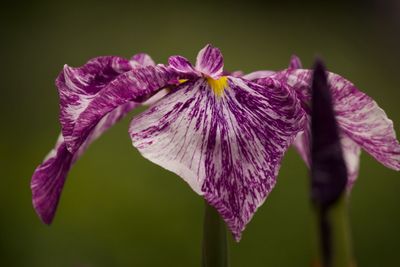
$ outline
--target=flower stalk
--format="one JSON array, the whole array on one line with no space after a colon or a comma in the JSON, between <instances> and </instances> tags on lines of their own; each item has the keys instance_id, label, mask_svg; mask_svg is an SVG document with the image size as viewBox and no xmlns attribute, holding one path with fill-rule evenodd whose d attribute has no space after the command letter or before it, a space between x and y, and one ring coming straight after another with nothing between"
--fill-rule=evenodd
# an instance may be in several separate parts
<instances>
[{"instance_id":1,"label":"flower stalk","mask_svg":"<svg viewBox=\"0 0 400 267\"><path fill-rule=\"evenodd\" d=\"M338 201L328 209L324 210L319 207L314 206L315 222L315 229L319 229L317 231L315 243L315 251L313 267L356 267L353 254L351 235L348 214L348 199L345 195L340 197Z\"/></svg>"},{"instance_id":2,"label":"flower stalk","mask_svg":"<svg viewBox=\"0 0 400 267\"><path fill-rule=\"evenodd\" d=\"M222 219L217 211L210 205L205 201L205 209L204 220L203 233L202 256L202 267L228 267L229 265L228 253L227 236L227 232L225 223Z\"/></svg>"}]
</instances>

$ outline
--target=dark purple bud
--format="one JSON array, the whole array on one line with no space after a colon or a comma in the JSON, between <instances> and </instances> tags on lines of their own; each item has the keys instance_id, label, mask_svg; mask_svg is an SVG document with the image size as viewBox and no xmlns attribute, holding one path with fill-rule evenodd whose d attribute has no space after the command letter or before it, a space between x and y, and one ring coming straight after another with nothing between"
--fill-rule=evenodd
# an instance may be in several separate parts
<instances>
[{"instance_id":1,"label":"dark purple bud","mask_svg":"<svg viewBox=\"0 0 400 267\"><path fill-rule=\"evenodd\" d=\"M330 89L328 84L326 71L322 62L318 59L315 64L312 82L311 127L311 197L317 211L319 220L321 249L323 257L323 266L328 267L332 266L332 236L331 225L327 215L331 206L336 203L345 190L347 182L347 172L345 162L343 157L340 139L332 102Z\"/></svg>"},{"instance_id":2,"label":"dark purple bud","mask_svg":"<svg viewBox=\"0 0 400 267\"><path fill-rule=\"evenodd\" d=\"M347 178L347 173L342 151L337 124L334 113L332 102L330 89L327 80L327 76L325 68L321 61L317 60L315 64L312 85L312 90L311 133L312 137L311 144L311 189L312 187L311 195L313 203L322 208L327 208L337 201L346 188Z\"/></svg>"}]
</instances>

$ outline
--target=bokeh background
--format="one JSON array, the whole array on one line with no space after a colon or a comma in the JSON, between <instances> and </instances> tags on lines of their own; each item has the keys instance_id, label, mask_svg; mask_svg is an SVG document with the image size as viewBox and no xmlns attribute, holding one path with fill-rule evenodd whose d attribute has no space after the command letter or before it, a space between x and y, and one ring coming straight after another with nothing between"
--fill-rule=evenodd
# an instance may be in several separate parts
<instances>
[{"instance_id":1,"label":"bokeh background","mask_svg":"<svg viewBox=\"0 0 400 267\"><path fill-rule=\"evenodd\" d=\"M346 77L377 101L395 123L395 129L400 133L400 77L399 73L400 51L400 1L360 1L321 1L317 3L302 1L279 4L270 2L156 1L125 2L105 1L21 2L1 5L1 52L0 73L1 77L0 188L0 266L17 267L172 266L200 266L203 202L179 177L147 161L132 147L127 131L131 115L127 117L91 146L70 172L54 223L49 227L42 224L32 209L29 182L34 169L53 146L60 129L58 122L58 98L54 80L64 64L78 66L98 55L117 55L128 57L138 52L147 52L158 62L166 62L169 55L180 54L194 60L198 50L209 42L222 49L225 60L225 68L231 70L284 69L292 53L298 54L308 68L316 55L321 55L329 69ZM312 252L311 237L313 231L308 194L307 169L293 149L285 157L276 188L249 224L239 245L230 240L231 266L309 266ZM400 214L400 174L384 167L364 152L362 156L360 176L351 195L351 222L356 256L359 266L399 266Z\"/></svg>"}]
</instances>

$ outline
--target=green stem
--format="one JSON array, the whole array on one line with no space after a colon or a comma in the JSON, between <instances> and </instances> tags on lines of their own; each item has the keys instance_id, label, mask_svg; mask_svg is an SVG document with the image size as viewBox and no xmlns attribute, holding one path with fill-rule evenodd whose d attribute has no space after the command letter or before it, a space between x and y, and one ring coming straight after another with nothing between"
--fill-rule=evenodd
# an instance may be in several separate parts
<instances>
[{"instance_id":1,"label":"green stem","mask_svg":"<svg viewBox=\"0 0 400 267\"><path fill-rule=\"evenodd\" d=\"M317 237L315 241L317 245L317 252L315 256L316 260L312 266L335 267L356 267L355 263L353 253L348 213L348 204L346 196L342 196L338 201L327 210L325 212L318 207L314 207L316 221ZM323 248L324 242L328 242L330 247L330 255L327 255ZM325 226L330 230L327 238L327 231L323 229Z\"/></svg>"},{"instance_id":2,"label":"green stem","mask_svg":"<svg viewBox=\"0 0 400 267\"><path fill-rule=\"evenodd\" d=\"M224 222L216 210L205 201L205 210L203 232L202 257L202 267L228 267L229 265L228 257L227 234L226 227Z\"/></svg>"}]
</instances>

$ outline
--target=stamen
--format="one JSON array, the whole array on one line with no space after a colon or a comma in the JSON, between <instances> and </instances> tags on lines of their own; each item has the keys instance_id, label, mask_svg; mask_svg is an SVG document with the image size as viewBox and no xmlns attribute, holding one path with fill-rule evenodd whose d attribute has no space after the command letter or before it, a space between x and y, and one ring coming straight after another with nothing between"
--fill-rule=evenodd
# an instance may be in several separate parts
<instances>
[{"instance_id":1,"label":"stamen","mask_svg":"<svg viewBox=\"0 0 400 267\"><path fill-rule=\"evenodd\" d=\"M217 95L218 97L222 97L224 92L224 89L228 87L228 80L226 76L223 76L216 80L209 77L206 78L208 83L212 89L216 96Z\"/></svg>"}]
</instances>

